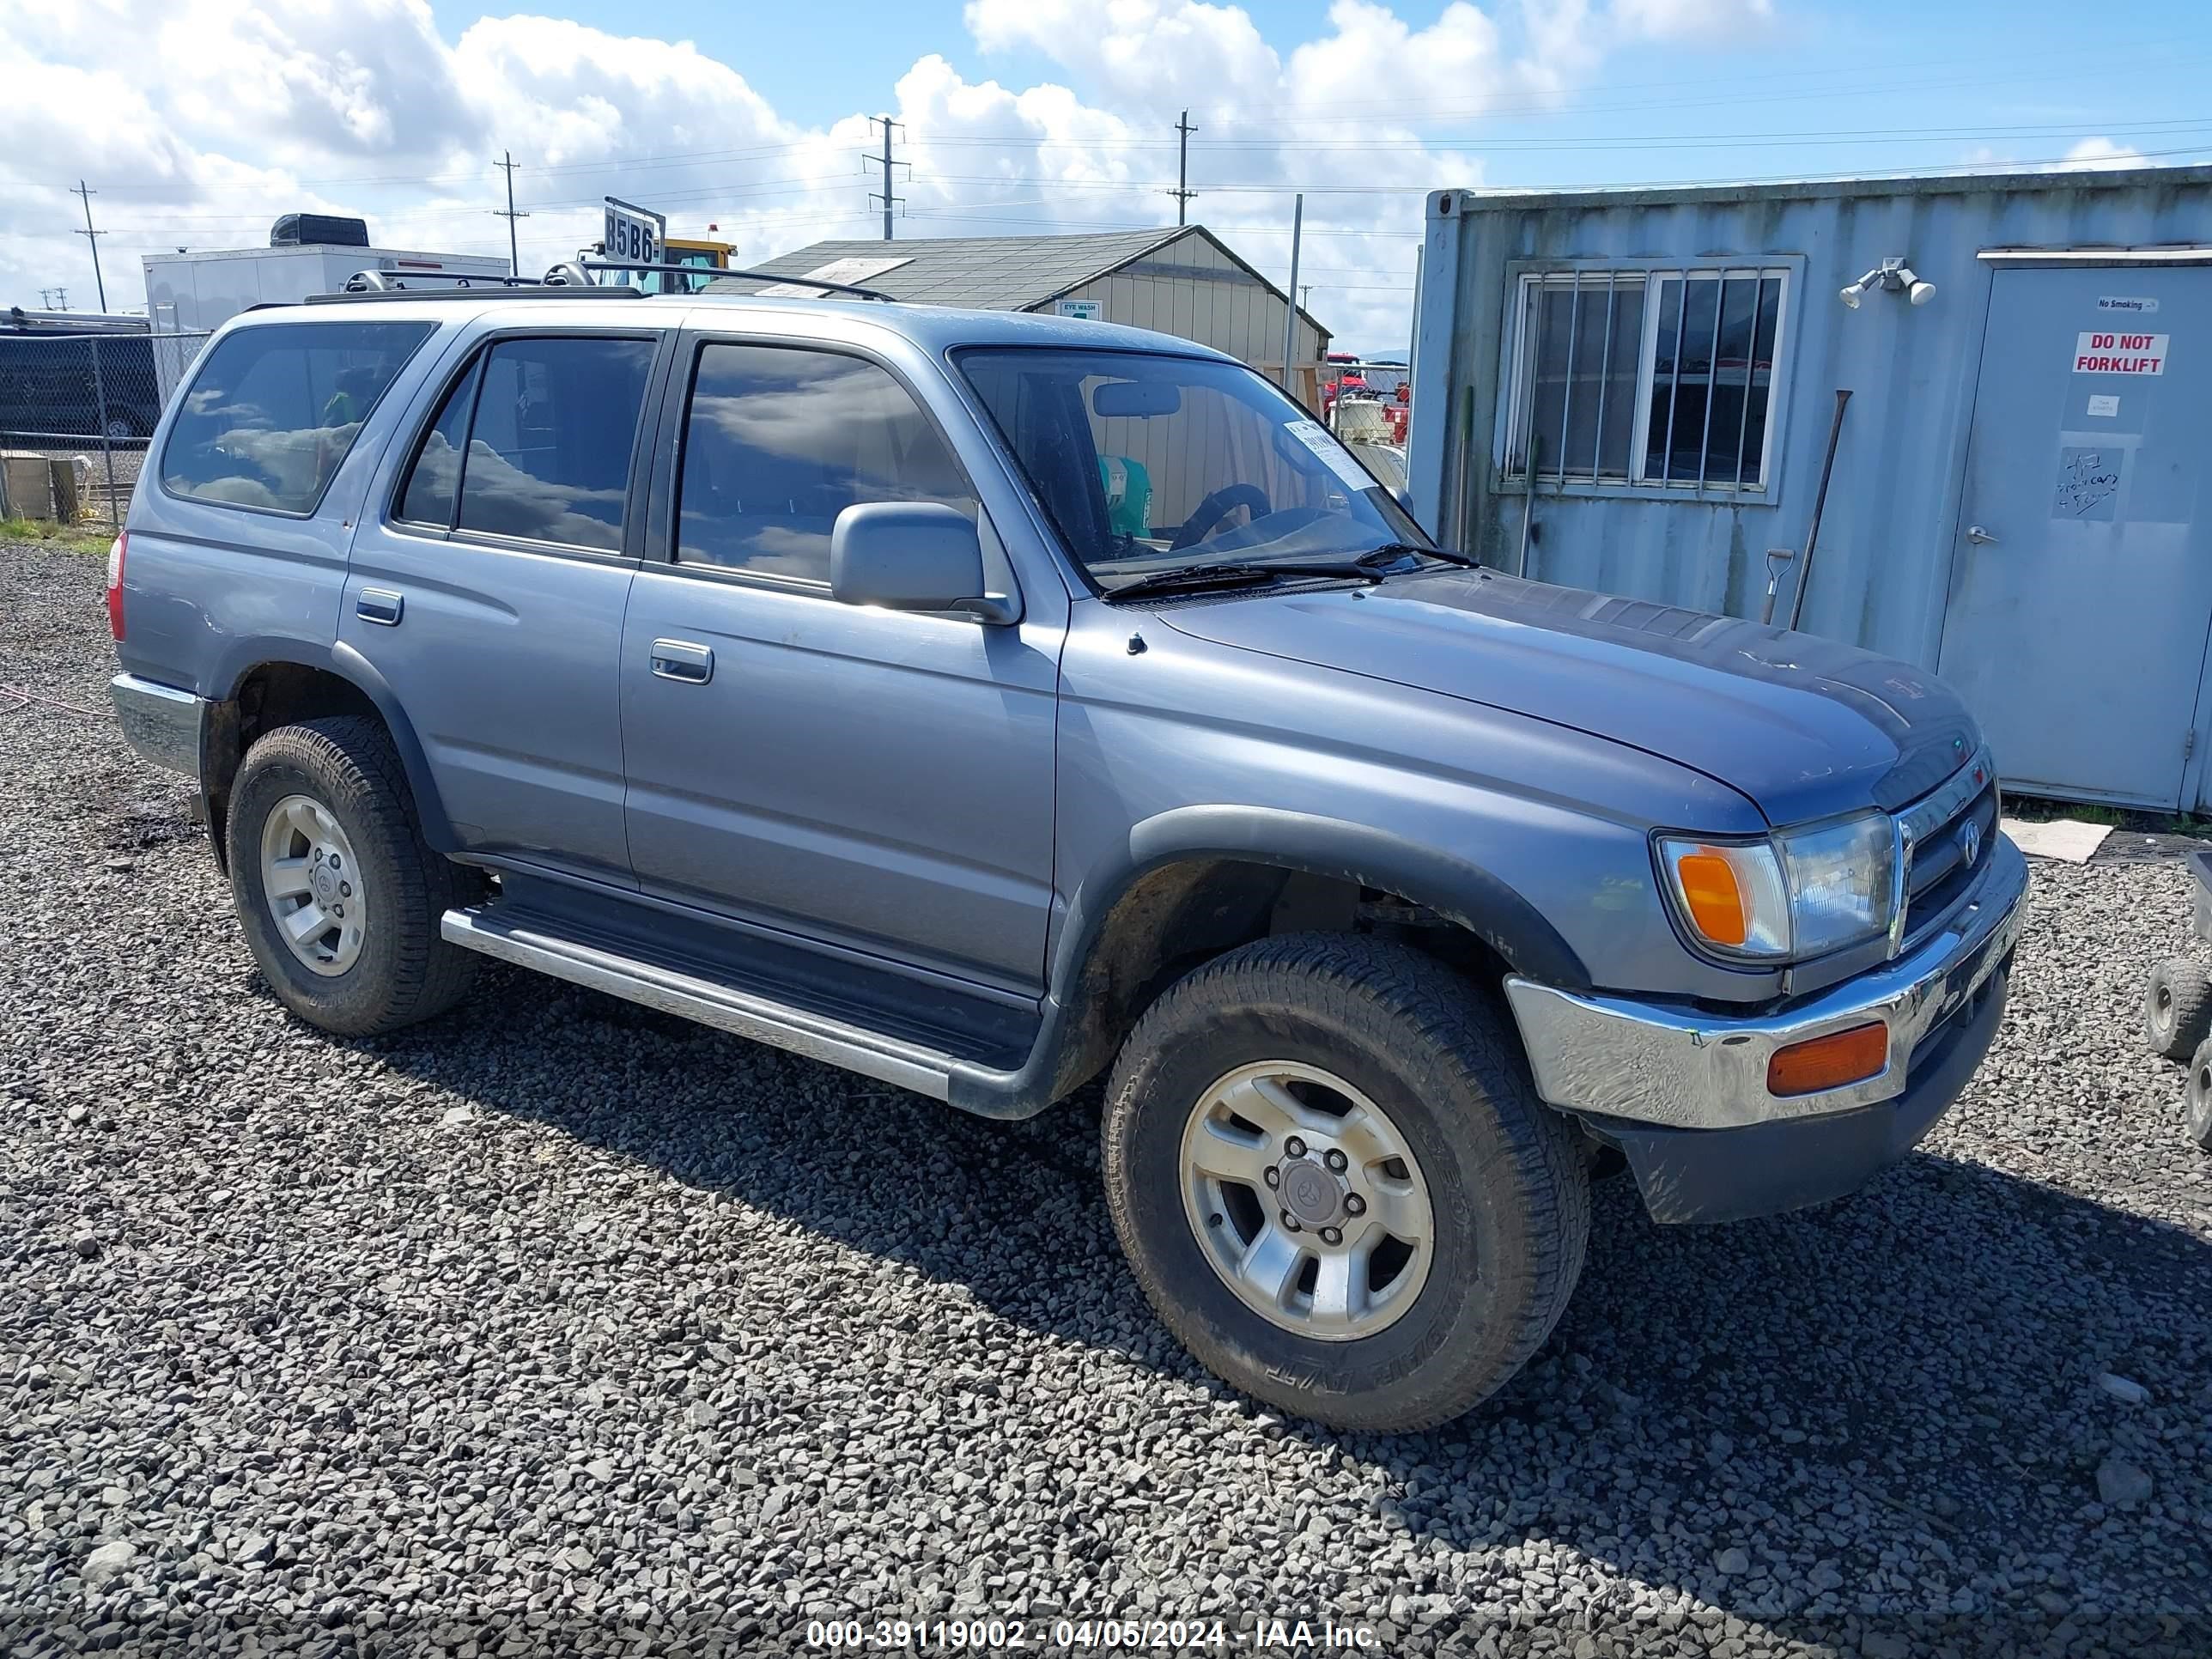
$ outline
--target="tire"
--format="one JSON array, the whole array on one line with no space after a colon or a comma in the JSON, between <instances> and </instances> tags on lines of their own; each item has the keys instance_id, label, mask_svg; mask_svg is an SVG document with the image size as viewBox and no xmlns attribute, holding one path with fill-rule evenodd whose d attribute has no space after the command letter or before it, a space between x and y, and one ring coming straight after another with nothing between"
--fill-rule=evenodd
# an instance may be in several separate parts
<instances>
[{"instance_id":1,"label":"tire","mask_svg":"<svg viewBox=\"0 0 2212 1659\"><path fill-rule=\"evenodd\" d=\"M2152 970L2144 1004L2148 1042L2153 1051L2169 1060L2187 1062L2212 1032L2212 986L2198 963L2186 957L2164 959Z\"/></svg>"},{"instance_id":2,"label":"tire","mask_svg":"<svg viewBox=\"0 0 2212 1659\"><path fill-rule=\"evenodd\" d=\"M270 731L252 744L234 781L227 824L234 903L255 960L280 1000L307 1022L337 1036L363 1036L393 1030L443 1012L465 995L474 975L476 956L441 939L439 922L446 908L471 901L479 885L472 874L432 851L422 841L402 764L383 726L364 716L317 719ZM319 899L320 893L270 902L264 871L264 837L283 835L285 823L302 822L318 808L326 814L361 884L330 895L338 910L354 902L356 932L348 957L342 932L330 933L329 959L313 968L281 933L276 906ZM312 846L314 838L302 836L293 845Z\"/></svg>"},{"instance_id":3,"label":"tire","mask_svg":"<svg viewBox=\"0 0 2212 1659\"><path fill-rule=\"evenodd\" d=\"M2189 1135L2202 1148L2212 1151L2212 1039L2198 1045L2190 1060L2184 1095L2184 1121Z\"/></svg>"},{"instance_id":4,"label":"tire","mask_svg":"<svg viewBox=\"0 0 2212 1659\"><path fill-rule=\"evenodd\" d=\"M1505 1384L1538 1350L1564 1312L1582 1268L1590 1215L1587 1165L1570 1123L1540 1103L1509 1020L1448 969L1407 947L1355 934L1303 934L1263 940L1224 955L1170 988L1139 1021L1113 1066L1103 1127L1104 1182L1115 1230L1141 1287L1163 1322L1212 1373L1256 1400L1342 1430L1393 1431L1429 1427L1460 1415ZM1285 1327L1297 1314L1259 1312L1215 1263L1253 1245L1241 1236L1254 1208L1248 1199L1216 1204L1194 1188L1185 1135L1198 1135L1220 1085L1261 1064L1318 1069L1367 1097L1411 1154L1413 1188L1425 1189L1432 1225L1424 1273L1381 1328L1323 1338ZM1285 1164L1271 1198L1286 1230L1294 1184ZM1295 1149L1281 1133L1254 1141L1267 1159ZM1289 1299L1319 1298L1321 1280L1298 1278ZM1296 1097L1335 1102L1292 1079ZM1287 1231L1323 1240L1310 1224Z\"/></svg>"}]
</instances>

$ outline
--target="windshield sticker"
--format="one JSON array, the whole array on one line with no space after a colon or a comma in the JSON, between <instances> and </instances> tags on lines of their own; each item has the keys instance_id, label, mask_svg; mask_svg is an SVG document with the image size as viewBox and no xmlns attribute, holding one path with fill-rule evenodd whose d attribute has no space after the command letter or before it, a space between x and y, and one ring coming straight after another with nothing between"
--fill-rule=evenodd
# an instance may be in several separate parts
<instances>
[{"instance_id":1,"label":"windshield sticker","mask_svg":"<svg viewBox=\"0 0 2212 1659\"><path fill-rule=\"evenodd\" d=\"M1357 492L1377 487L1376 483L1333 434L1317 422L1307 418L1286 422L1285 431L1307 447L1343 482Z\"/></svg>"}]
</instances>

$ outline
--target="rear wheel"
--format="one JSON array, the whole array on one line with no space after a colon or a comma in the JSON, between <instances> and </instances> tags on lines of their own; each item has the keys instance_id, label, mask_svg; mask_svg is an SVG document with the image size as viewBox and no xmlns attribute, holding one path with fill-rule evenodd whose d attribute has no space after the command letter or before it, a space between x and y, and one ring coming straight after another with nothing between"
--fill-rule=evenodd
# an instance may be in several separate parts
<instances>
[{"instance_id":1,"label":"rear wheel","mask_svg":"<svg viewBox=\"0 0 2212 1659\"><path fill-rule=\"evenodd\" d=\"M441 1013L465 994L475 968L475 955L444 942L438 930L443 912L473 890L473 877L434 852L421 839L404 772L388 735L372 720L350 715L313 720L270 731L252 744L233 784L228 833L234 905L255 959L279 999L307 1021L337 1035L360 1036L390 1030Z\"/></svg>"},{"instance_id":2,"label":"rear wheel","mask_svg":"<svg viewBox=\"0 0 2212 1659\"><path fill-rule=\"evenodd\" d=\"M1580 1270L1589 1224L1588 1177L1571 1129L1539 1102L1504 1018L1443 966L1408 948L1359 936L1322 934L1268 939L1227 954L1170 988L1137 1024L1115 1066L1103 1127L1107 1194L1123 1249L1161 1319L1208 1369L1259 1400L1342 1428L1392 1431L1428 1426L1462 1413L1508 1381L1539 1347L1563 1311Z\"/></svg>"},{"instance_id":3,"label":"rear wheel","mask_svg":"<svg viewBox=\"0 0 2212 1659\"><path fill-rule=\"evenodd\" d=\"M2170 1060L2187 1060L2212 1032L2212 987L2203 968L2191 957L2173 957L2160 962L2153 969L2144 1001L2147 1038L2153 1051Z\"/></svg>"}]
</instances>

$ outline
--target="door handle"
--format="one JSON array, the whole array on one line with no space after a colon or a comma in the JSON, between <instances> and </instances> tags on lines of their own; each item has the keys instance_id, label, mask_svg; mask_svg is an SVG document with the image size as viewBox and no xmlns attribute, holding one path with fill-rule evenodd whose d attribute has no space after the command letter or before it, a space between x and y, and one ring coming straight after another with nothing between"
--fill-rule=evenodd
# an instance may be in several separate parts
<instances>
[{"instance_id":1,"label":"door handle","mask_svg":"<svg viewBox=\"0 0 2212 1659\"><path fill-rule=\"evenodd\" d=\"M356 599L356 615L363 620L383 626L397 626L401 622L404 607L404 595L395 591L368 587L359 590Z\"/></svg>"},{"instance_id":2,"label":"door handle","mask_svg":"<svg viewBox=\"0 0 2212 1659\"><path fill-rule=\"evenodd\" d=\"M707 684L713 678L714 653L711 648L693 642L660 638L653 642L650 657L652 672L657 677L690 684Z\"/></svg>"},{"instance_id":3,"label":"door handle","mask_svg":"<svg viewBox=\"0 0 2212 1659\"><path fill-rule=\"evenodd\" d=\"M1971 544L1993 544L1999 539L1981 526L1975 525L1969 526L1966 532L1966 538Z\"/></svg>"}]
</instances>

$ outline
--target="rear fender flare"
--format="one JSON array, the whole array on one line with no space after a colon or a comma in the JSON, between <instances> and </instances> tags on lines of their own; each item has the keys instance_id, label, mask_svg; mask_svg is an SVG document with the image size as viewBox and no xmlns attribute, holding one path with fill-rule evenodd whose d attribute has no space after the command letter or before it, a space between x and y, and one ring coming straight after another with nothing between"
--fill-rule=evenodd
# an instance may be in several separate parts
<instances>
[{"instance_id":1,"label":"rear fender flare","mask_svg":"<svg viewBox=\"0 0 2212 1659\"><path fill-rule=\"evenodd\" d=\"M234 704L245 681L255 669L282 662L326 672L353 686L375 707L390 733L406 774L423 839L434 851L451 857L460 850L422 745L394 690L375 667L356 649L342 641L319 648L302 640L241 641L234 645L211 678L211 694L220 703ZM203 779L213 775L204 754ZM210 721L210 738L220 723Z\"/></svg>"}]
</instances>

